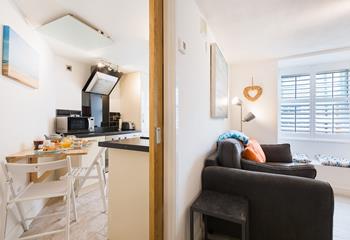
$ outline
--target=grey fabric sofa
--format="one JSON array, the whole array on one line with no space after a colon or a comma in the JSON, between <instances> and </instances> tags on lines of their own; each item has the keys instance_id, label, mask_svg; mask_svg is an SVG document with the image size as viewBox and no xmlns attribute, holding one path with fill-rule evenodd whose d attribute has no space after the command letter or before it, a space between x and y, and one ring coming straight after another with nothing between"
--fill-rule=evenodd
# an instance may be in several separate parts
<instances>
[{"instance_id":1,"label":"grey fabric sofa","mask_svg":"<svg viewBox=\"0 0 350 240\"><path fill-rule=\"evenodd\" d=\"M334 200L333 191L330 184L313 179L316 175L316 171L312 165L292 164L289 145L262 145L267 160L266 164L257 164L241 158L243 147L239 141L228 139L218 144L218 150L213 154L209 156L205 163L205 167L202 173L202 189L228 194L242 196L248 199L250 211L249 218L250 240L331 240L333 232L333 222ZM208 232L230 235L236 237L240 236L239 228L232 223L208 217L207 222Z\"/></svg>"}]
</instances>

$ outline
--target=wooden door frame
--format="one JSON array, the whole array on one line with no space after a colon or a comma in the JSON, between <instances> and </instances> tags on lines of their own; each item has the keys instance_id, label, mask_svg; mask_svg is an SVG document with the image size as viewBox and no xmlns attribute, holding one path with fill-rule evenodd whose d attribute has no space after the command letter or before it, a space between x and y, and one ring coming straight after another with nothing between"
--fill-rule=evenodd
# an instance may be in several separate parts
<instances>
[{"instance_id":1,"label":"wooden door frame","mask_svg":"<svg viewBox=\"0 0 350 240\"><path fill-rule=\"evenodd\" d=\"M162 240L164 237L164 93L164 35L163 12L164 0L149 0L150 39L149 37L150 45L150 96L150 151L150 175L150 204L149 208L150 212L149 220L149 240ZM160 129L159 135L157 140L156 133L156 128Z\"/></svg>"}]
</instances>

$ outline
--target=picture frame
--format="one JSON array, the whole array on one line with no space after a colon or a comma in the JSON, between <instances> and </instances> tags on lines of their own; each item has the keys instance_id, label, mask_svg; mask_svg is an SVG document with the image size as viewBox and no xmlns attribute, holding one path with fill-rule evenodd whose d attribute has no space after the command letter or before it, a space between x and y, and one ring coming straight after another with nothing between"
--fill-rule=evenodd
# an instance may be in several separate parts
<instances>
[{"instance_id":1,"label":"picture frame","mask_svg":"<svg viewBox=\"0 0 350 240\"><path fill-rule=\"evenodd\" d=\"M229 102L228 85L228 65L222 53L216 43L212 43L210 47L210 52L211 58L210 62L211 78L211 118L228 118L228 106Z\"/></svg>"},{"instance_id":2,"label":"picture frame","mask_svg":"<svg viewBox=\"0 0 350 240\"><path fill-rule=\"evenodd\" d=\"M3 24L2 29L2 75L17 81L27 86L35 89L39 89L39 54L18 34L9 26Z\"/></svg>"}]
</instances>

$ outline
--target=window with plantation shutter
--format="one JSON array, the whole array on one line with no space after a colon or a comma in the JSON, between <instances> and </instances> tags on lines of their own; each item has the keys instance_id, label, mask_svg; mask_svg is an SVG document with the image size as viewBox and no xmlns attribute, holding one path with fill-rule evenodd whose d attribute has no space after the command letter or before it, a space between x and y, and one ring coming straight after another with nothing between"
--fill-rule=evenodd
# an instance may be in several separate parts
<instances>
[{"instance_id":1,"label":"window with plantation shutter","mask_svg":"<svg viewBox=\"0 0 350 240\"><path fill-rule=\"evenodd\" d=\"M325 137L326 138L350 137L350 86L349 69L343 70L311 72L307 74L293 75L282 75L280 79L280 100L279 123L279 132L285 136L290 136L303 134L304 137L319 138Z\"/></svg>"},{"instance_id":2,"label":"window with plantation shutter","mask_svg":"<svg viewBox=\"0 0 350 240\"><path fill-rule=\"evenodd\" d=\"M281 107L281 130L287 132L310 132L310 104L306 103L297 103L293 104L282 104Z\"/></svg>"},{"instance_id":3,"label":"window with plantation shutter","mask_svg":"<svg viewBox=\"0 0 350 240\"><path fill-rule=\"evenodd\" d=\"M338 71L321 73L316 74L315 83L315 132L320 133L332 134L345 133L350 133L350 116L349 93L349 70Z\"/></svg>"},{"instance_id":4,"label":"window with plantation shutter","mask_svg":"<svg viewBox=\"0 0 350 240\"><path fill-rule=\"evenodd\" d=\"M299 75L297 76L282 76L281 83L281 87L282 99L289 99L293 100L304 99L309 99L310 97L310 75Z\"/></svg>"},{"instance_id":5,"label":"window with plantation shutter","mask_svg":"<svg viewBox=\"0 0 350 240\"><path fill-rule=\"evenodd\" d=\"M310 91L310 75L292 75L288 76L281 76L281 94L280 117L280 131L285 132L306 133L310 132L311 111L310 104L311 104L310 99L311 94Z\"/></svg>"},{"instance_id":6,"label":"window with plantation shutter","mask_svg":"<svg viewBox=\"0 0 350 240\"><path fill-rule=\"evenodd\" d=\"M333 103L325 102L317 102L315 108L315 132L320 133L349 133L350 127L350 112L349 103L339 102L331 102Z\"/></svg>"}]
</instances>

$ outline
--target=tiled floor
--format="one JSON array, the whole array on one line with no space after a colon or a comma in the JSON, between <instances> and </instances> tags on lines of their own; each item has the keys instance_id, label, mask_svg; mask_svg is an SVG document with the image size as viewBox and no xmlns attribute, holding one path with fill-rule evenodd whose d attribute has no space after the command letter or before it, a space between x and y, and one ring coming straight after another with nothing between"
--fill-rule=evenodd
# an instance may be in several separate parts
<instances>
[{"instance_id":1,"label":"tiled floor","mask_svg":"<svg viewBox=\"0 0 350 240\"><path fill-rule=\"evenodd\" d=\"M74 224L71 229L71 240L107 240L107 214L102 213L101 202L98 189L80 197L78 200L78 213L79 219L78 223ZM349 226L350 222L350 198L336 196L335 203L334 230L334 236L333 240L350 240L350 230ZM64 219L60 220L56 218L50 219L39 219L33 222L30 230L25 235L36 233L45 229L44 231L58 229L60 227L64 226ZM63 207L62 203L57 203L46 208L42 212L42 214L58 211L62 211ZM41 239L50 240L60 240L64 239L62 234L44 238ZM221 239L228 239L226 238L218 238Z\"/></svg>"}]
</instances>

